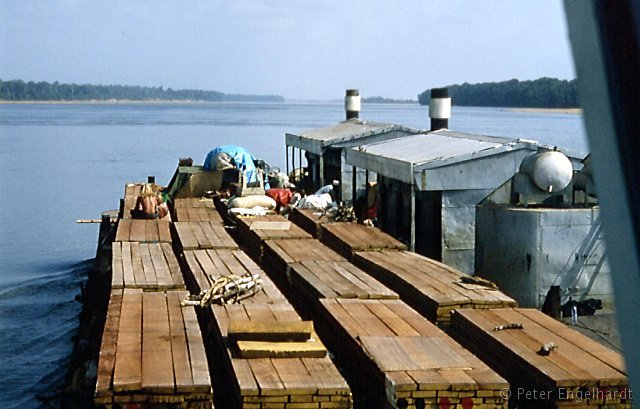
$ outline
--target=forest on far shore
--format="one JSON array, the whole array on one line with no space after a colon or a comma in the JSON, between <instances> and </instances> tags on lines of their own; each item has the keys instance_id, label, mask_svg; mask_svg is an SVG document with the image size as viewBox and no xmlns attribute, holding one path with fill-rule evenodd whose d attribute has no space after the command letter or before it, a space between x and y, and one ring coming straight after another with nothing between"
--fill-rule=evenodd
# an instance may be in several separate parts
<instances>
[{"instance_id":1,"label":"forest on far shore","mask_svg":"<svg viewBox=\"0 0 640 409\"><path fill-rule=\"evenodd\" d=\"M541 78L536 80L524 81L513 79L508 81L472 84L466 83L446 86L453 105L462 106L516 107L541 108L572 108L579 107L576 84L576 80L562 80L554 78ZM418 95L419 104L425 105L429 104L430 94L430 88Z\"/></svg>"},{"instance_id":2,"label":"forest on far shore","mask_svg":"<svg viewBox=\"0 0 640 409\"><path fill-rule=\"evenodd\" d=\"M56 82L50 83L44 81L38 82L17 80L7 81L0 80L0 100L11 101L191 101L206 102L241 101L283 102L285 98L275 95L249 95L227 94L216 91L190 90L174 90L170 88L133 86L111 85L68 84Z\"/></svg>"}]
</instances>

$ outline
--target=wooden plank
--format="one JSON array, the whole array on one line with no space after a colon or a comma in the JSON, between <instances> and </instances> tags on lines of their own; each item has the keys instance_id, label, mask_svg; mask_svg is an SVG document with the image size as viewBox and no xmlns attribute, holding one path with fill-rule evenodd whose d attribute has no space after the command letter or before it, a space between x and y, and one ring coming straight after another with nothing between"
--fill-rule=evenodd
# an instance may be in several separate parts
<instances>
[{"instance_id":1,"label":"wooden plank","mask_svg":"<svg viewBox=\"0 0 640 409\"><path fill-rule=\"evenodd\" d=\"M149 251L157 280L157 289L170 289L175 288L171 274L162 249L159 243L148 243Z\"/></svg>"},{"instance_id":2,"label":"wooden plank","mask_svg":"<svg viewBox=\"0 0 640 409\"><path fill-rule=\"evenodd\" d=\"M259 393L259 388L248 360L238 359L232 359L231 362L234 373L239 386L241 396L257 396Z\"/></svg>"},{"instance_id":3,"label":"wooden plank","mask_svg":"<svg viewBox=\"0 0 640 409\"><path fill-rule=\"evenodd\" d=\"M169 221L165 219L155 220L154 223L156 223L158 228L158 241L162 243L171 243L172 241L170 230L170 225Z\"/></svg>"},{"instance_id":4,"label":"wooden plank","mask_svg":"<svg viewBox=\"0 0 640 409\"><path fill-rule=\"evenodd\" d=\"M122 252L122 262L123 266L124 286L135 286L135 279L131 248L133 243L129 242L122 242L121 246Z\"/></svg>"},{"instance_id":5,"label":"wooden plank","mask_svg":"<svg viewBox=\"0 0 640 409\"><path fill-rule=\"evenodd\" d=\"M144 274L146 281L142 288L158 289L158 280L157 276L150 251L149 244L143 243L140 246L140 256L144 270Z\"/></svg>"},{"instance_id":6,"label":"wooden plank","mask_svg":"<svg viewBox=\"0 0 640 409\"><path fill-rule=\"evenodd\" d=\"M184 320L182 313L183 307L180 306L180 294L177 292L167 292L167 303L168 307L171 347L176 392L180 393L191 392L195 392L192 374Z\"/></svg>"},{"instance_id":7,"label":"wooden plank","mask_svg":"<svg viewBox=\"0 0 640 409\"><path fill-rule=\"evenodd\" d=\"M185 284L184 278L178 261L176 257L170 244L168 243L161 243L161 248L171 276L172 281L177 288L183 288Z\"/></svg>"},{"instance_id":8,"label":"wooden plank","mask_svg":"<svg viewBox=\"0 0 640 409\"><path fill-rule=\"evenodd\" d=\"M131 226L130 234L128 241L143 242L147 241L146 230L146 224L147 220L132 219L130 220Z\"/></svg>"},{"instance_id":9,"label":"wooden plank","mask_svg":"<svg viewBox=\"0 0 640 409\"><path fill-rule=\"evenodd\" d=\"M142 261L142 256L140 248L140 243L136 242L130 243L131 255L131 261L134 279L135 284L136 288L145 288L147 284L147 280L145 274L144 267Z\"/></svg>"},{"instance_id":10,"label":"wooden plank","mask_svg":"<svg viewBox=\"0 0 640 409\"><path fill-rule=\"evenodd\" d=\"M348 385L337 369L329 358L305 358L300 360L307 369L313 379L319 386L318 395L350 395L350 389Z\"/></svg>"},{"instance_id":11,"label":"wooden plank","mask_svg":"<svg viewBox=\"0 0 640 409\"><path fill-rule=\"evenodd\" d=\"M277 370L273 365L271 359L267 358L248 359L248 362L260 391L260 394L266 396L280 396L288 394L281 380L278 375Z\"/></svg>"},{"instance_id":12,"label":"wooden plank","mask_svg":"<svg viewBox=\"0 0 640 409\"><path fill-rule=\"evenodd\" d=\"M292 341L303 342L309 340L313 332L313 321L307 321L244 321L233 320L229 323L228 334L229 341L259 341L282 342Z\"/></svg>"},{"instance_id":13,"label":"wooden plank","mask_svg":"<svg viewBox=\"0 0 640 409\"><path fill-rule=\"evenodd\" d=\"M112 245L112 255L111 270L112 274L111 285L112 288L123 288L125 281L124 276L123 261L122 248L121 243L115 241Z\"/></svg>"},{"instance_id":14,"label":"wooden plank","mask_svg":"<svg viewBox=\"0 0 640 409\"><path fill-rule=\"evenodd\" d=\"M145 292L143 296L143 339L142 362L142 390L149 393L165 393L170 394L175 391L171 350L170 331L165 293Z\"/></svg>"},{"instance_id":15,"label":"wooden plank","mask_svg":"<svg viewBox=\"0 0 640 409\"><path fill-rule=\"evenodd\" d=\"M100 398L112 395L112 381L115 364L117 339L122 299L122 289L112 290L107 310L107 314L101 342L97 373L97 379L95 393L96 398Z\"/></svg>"},{"instance_id":16,"label":"wooden plank","mask_svg":"<svg viewBox=\"0 0 640 409\"><path fill-rule=\"evenodd\" d=\"M208 238L205 234L203 230L203 224L198 222L186 222L188 223L193 234L197 242L197 248L204 249L213 248L213 246Z\"/></svg>"},{"instance_id":17,"label":"wooden plank","mask_svg":"<svg viewBox=\"0 0 640 409\"><path fill-rule=\"evenodd\" d=\"M185 307L182 310L186 333L194 387L195 391L202 392L211 393L211 384L210 373L205 348L204 343L196 315L194 307ZM186 298L187 292L180 292L181 298Z\"/></svg>"},{"instance_id":18,"label":"wooden plank","mask_svg":"<svg viewBox=\"0 0 640 409\"><path fill-rule=\"evenodd\" d=\"M194 234L191 229L191 224L188 222L174 222L173 224L180 242L180 244L183 250L187 250L198 249L198 242Z\"/></svg>"},{"instance_id":19,"label":"wooden plank","mask_svg":"<svg viewBox=\"0 0 640 409\"><path fill-rule=\"evenodd\" d=\"M251 358L323 358L326 354L326 349L322 343L317 339L299 342L280 342L258 341L237 341L237 346L240 358L250 359Z\"/></svg>"},{"instance_id":20,"label":"wooden plank","mask_svg":"<svg viewBox=\"0 0 640 409\"><path fill-rule=\"evenodd\" d=\"M120 219L118 222L118 226L117 228L115 241L119 242L130 241L131 227L132 227L131 223L131 219Z\"/></svg>"},{"instance_id":21,"label":"wooden plank","mask_svg":"<svg viewBox=\"0 0 640 409\"><path fill-rule=\"evenodd\" d=\"M136 289L124 289L118 332L118 340L113 381L113 389L115 392L130 391L138 391L141 387L141 372L142 356L141 352L142 342L142 290Z\"/></svg>"},{"instance_id":22,"label":"wooden plank","mask_svg":"<svg viewBox=\"0 0 640 409\"><path fill-rule=\"evenodd\" d=\"M318 386L303 363L301 359L272 359L272 363L276 370L281 380L288 395L316 395L318 392Z\"/></svg>"}]
</instances>

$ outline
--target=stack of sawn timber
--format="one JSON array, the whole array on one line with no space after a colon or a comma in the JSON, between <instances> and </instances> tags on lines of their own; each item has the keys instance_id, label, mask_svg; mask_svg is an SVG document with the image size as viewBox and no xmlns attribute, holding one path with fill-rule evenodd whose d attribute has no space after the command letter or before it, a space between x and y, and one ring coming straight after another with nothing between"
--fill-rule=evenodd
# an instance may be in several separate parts
<instances>
[{"instance_id":1,"label":"stack of sawn timber","mask_svg":"<svg viewBox=\"0 0 640 409\"><path fill-rule=\"evenodd\" d=\"M510 309L480 310L458 310L454 312L451 325L451 333L460 342L494 368L510 382L512 402L519 407L540 408L571 408L575 407L602 408L631 408L631 397L622 356L564 324L534 309ZM547 352L542 348L547 344Z\"/></svg>"},{"instance_id":2,"label":"stack of sawn timber","mask_svg":"<svg viewBox=\"0 0 640 409\"><path fill-rule=\"evenodd\" d=\"M158 404L167 403L179 408L211 408L213 399L211 384L204 345L194 309L180 307L180 300L187 296L187 291L145 292L141 289L125 289L112 289L101 346L95 397L95 403L109 408L115 405L138 404L144 407L154 407Z\"/></svg>"},{"instance_id":3,"label":"stack of sawn timber","mask_svg":"<svg viewBox=\"0 0 640 409\"><path fill-rule=\"evenodd\" d=\"M398 299L397 294L329 248L325 246L316 239L308 240L269 240L264 242L264 253L263 260L266 267L285 288L289 288L293 298L306 298L315 301L322 298Z\"/></svg>"},{"instance_id":4,"label":"stack of sawn timber","mask_svg":"<svg viewBox=\"0 0 640 409\"><path fill-rule=\"evenodd\" d=\"M179 222L184 222L188 221L195 222L209 221L222 223L223 221L218 211L215 207L212 199L208 198L202 198L189 197L185 198L176 198L173 202L173 220Z\"/></svg>"},{"instance_id":5,"label":"stack of sawn timber","mask_svg":"<svg viewBox=\"0 0 640 409\"><path fill-rule=\"evenodd\" d=\"M112 286L100 351L95 398L95 403L108 408L124 406L129 403L144 407L155 407L159 404L165 403L177 408L211 408L213 404L213 393L203 340L193 307L182 308L179 302L187 296L178 262L172 250L169 232L169 222L165 220L135 220L127 217L137 185L130 184L125 187L123 217L118 222L116 240L112 245Z\"/></svg>"},{"instance_id":6,"label":"stack of sawn timber","mask_svg":"<svg viewBox=\"0 0 640 409\"><path fill-rule=\"evenodd\" d=\"M322 232L321 225L325 223L330 223L331 219L325 211L314 209L308 209L294 208L289 215L289 220L296 224L315 238L321 239Z\"/></svg>"},{"instance_id":7,"label":"stack of sawn timber","mask_svg":"<svg viewBox=\"0 0 640 409\"><path fill-rule=\"evenodd\" d=\"M278 328L301 324L301 318L275 285L242 250L216 250L185 250L184 255L186 261L189 286L196 292L209 288L214 281L226 275L260 274L264 288L257 294L244 300L240 304L212 305L203 312L208 326L207 332L220 353L216 357L216 361L221 363L227 376L227 382L219 389L227 392L228 406L250 408L352 408L350 388L328 356L308 358L305 352L289 350L287 343L277 342L261 342L263 348L257 354L258 358L243 358L238 348L228 337L230 325L245 327L250 326ZM312 338L317 339L314 332Z\"/></svg>"},{"instance_id":8,"label":"stack of sawn timber","mask_svg":"<svg viewBox=\"0 0 640 409\"><path fill-rule=\"evenodd\" d=\"M347 370L350 381L358 391L366 396L365 407L384 408L467 407L482 408L500 408L508 406L500 393L509 387L508 382L437 327L401 301L397 300L321 299L321 303L324 308L323 319L332 335L330 345L338 360Z\"/></svg>"},{"instance_id":9,"label":"stack of sawn timber","mask_svg":"<svg viewBox=\"0 0 640 409\"><path fill-rule=\"evenodd\" d=\"M241 244L245 246L250 256L259 263L262 263L263 245L265 241L278 239L285 240L294 240L298 241L308 239L312 239L312 236L284 217L279 215L267 215L261 216L238 217L236 222L237 226L237 237Z\"/></svg>"},{"instance_id":10,"label":"stack of sawn timber","mask_svg":"<svg viewBox=\"0 0 640 409\"><path fill-rule=\"evenodd\" d=\"M353 259L354 263L398 293L402 299L434 323L445 326L450 322L451 313L454 309L465 308L479 309L513 307L517 305L516 301L503 293L490 283L480 279L475 283L473 278L447 265L409 251L378 250L355 252Z\"/></svg>"},{"instance_id":11,"label":"stack of sawn timber","mask_svg":"<svg viewBox=\"0 0 640 409\"><path fill-rule=\"evenodd\" d=\"M317 240L269 240L264 243L264 263L279 281L286 281L283 288L288 288L288 295L300 309L317 319L321 334L348 373L350 384L359 386L358 395L366 397L366 407L427 407L438 404L483 407L502 407L505 403L498 393L508 386L507 382L402 301L395 299L397 295Z\"/></svg>"},{"instance_id":12,"label":"stack of sawn timber","mask_svg":"<svg viewBox=\"0 0 640 409\"><path fill-rule=\"evenodd\" d=\"M337 222L335 223L323 223L321 226L321 241L336 251L347 259L351 260L354 253L360 251L369 251L382 249L399 250L405 250L408 248L402 243L388 234L375 227L356 223Z\"/></svg>"}]
</instances>

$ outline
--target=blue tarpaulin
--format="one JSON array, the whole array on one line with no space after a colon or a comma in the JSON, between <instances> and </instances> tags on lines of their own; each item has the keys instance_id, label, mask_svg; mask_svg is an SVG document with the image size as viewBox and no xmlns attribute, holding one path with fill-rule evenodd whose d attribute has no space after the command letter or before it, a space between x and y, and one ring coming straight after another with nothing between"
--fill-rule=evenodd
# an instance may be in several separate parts
<instances>
[{"instance_id":1,"label":"blue tarpaulin","mask_svg":"<svg viewBox=\"0 0 640 409\"><path fill-rule=\"evenodd\" d=\"M236 168L240 170L244 169L246 171L247 183L253 183L258 181L256 169L254 162L254 157L242 147L235 145L224 145L215 148L208 153L204 162L204 170L216 170L216 158L219 152L223 152L229 155L235 163Z\"/></svg>"}]
</instances>

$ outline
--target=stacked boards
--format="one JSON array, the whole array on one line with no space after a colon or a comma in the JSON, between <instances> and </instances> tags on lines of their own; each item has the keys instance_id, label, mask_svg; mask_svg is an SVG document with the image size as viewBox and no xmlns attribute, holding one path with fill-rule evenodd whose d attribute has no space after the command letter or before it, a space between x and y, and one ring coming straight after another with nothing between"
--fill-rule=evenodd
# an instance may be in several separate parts
<instances>
[{"instance_id":1,"label":"stacked boards","mask_svg":"<svg viewBox=\"0 0 640 409\"><path fill-rule=\"evenodd\" d=\"M389 287L397 292L403 300L417 310L431 321L446 326L450 321L453 309L468 308L479 309L513 307L517 305L516 301L498 290L493 283L469 276L449 266L423 256L407 251L379 250L355 252L353 259L354 263Z\"/></svg>"},{"instance_id":2,"label":"stacked boards","mask_svg":"<svg viewBox=\"0 0 640 409\"><path fill-rule=\"evenodd\" d=\"M451 333L459 342L494 368L511 383L512 403L518 407L541 408L560 408L578 407L601 408L631 408L631 397L622 356L536 309L455 310L451 324Z\"/></svg>"},{"instance_id":3,"label":"stacked boards","mask_svg":"<svg viewBox=\"0 0 640 409\"><path fill-rule=\"evenodd\" d=\"M321 225L321 241L336 251L347 259L351 259L354 253L360 251L369 251L382 249L399 250L407 250L406 245L386 233L375 227L354 223L325 223Z\"/></svg>"},{"instance_id":4,"label":"stacked boards","mask_svg":"<svg viewBox=\"0 0 640 409\"><path fill-rule=\"evenodd\" d=\"M188 250L184 252L189 286L194 293L209 288L213 282L226 275L259 274L263 286L260 292L238 304L212 305L202 312L208 328L207 333L219 353L215 357L221 369L230 374L219 388L228 394L225 399L230 407L259 408L351 408L352 404L350 388L329 357L310 323L304 322L275 285L244 252L237 250L214 249L210 250ZM301 327L308 328L304 332Z\"/></svg>"},{"instance_id":5,"label":"stacked boards","mask_svg":"<svg viewBox=\"0 0 640 409\"><path fill-rule=\"evenodd\" d=\"M238 240L246 247L249 254L256 261L261 262L263 253L263 243L270 240L280 239L281 240L293 240L312 239L312 236L301 228L284 217L279 215L264 215L266 216L237 217L237 230Z\"/></svg>"},{"instance_id":6,"label":"stacked boards","mask_svg":"<svg viewBox=\"0 0 640 409\"><path fill-rule=\"evenodd\" d=\"M289 215L289 220L296 224L315 238L320 239L322 233L321 224L330 223L331 219L325 211L314 209L306 209L294 208Z\"/></svg>"},{"instance_id":7,"label":"stacked boards","mask_svg":"<svg viewBox=\"0 0 640 409\"><path fill-rule=\"evenodd\" d=\"M216 221L185 221L181 222L174 222L173 224L177 234L179 245L182 250L223 248L228 249L237 249L238 247L233 239L226 230L222 222Z\"/></svg>"},{"instance_id":8,"label":"stacked boards","mask_svg":"<svg viewBox=\"0 0 640 409\"><path fill-rule=\"evenodd\" d=\"M123 242L127 241L145 243L171 243L170 225L169 221L164 219L128 219L119 219L115 241L118 242Z\"/></svg>"},{"instance_id":9,"label":"stacked boards","mask_svg":"<svg viewBox=\"0 0 640 409\"><path fill-rule=\"evenodd\" d=\"M108 407L135 404L151 407L160 404L169 404L177 408L211 408L213 403L211 384L204 345L194 309L180 307L180 300L188 294L184 291L145 292L141 289L112 289L101 346L94 403Z\"/></svg>"},{"instance_id":10,"label":"stacked boards","mask_svg":"<svg viewBox=\"0 0 640 409\"><path fill-rule=\"evenodd\" d=\"M215 207L212 199L208 198L202 198L188 197L186 198L176 198L173 202L173 217L174 221L182 222L191 221L199 222L204 221L209 221L222 223L223 221L218 211Z\"/></svg>"},{"instance_id":11,"label":"stacked boards","mask_svg":"<svg viewBox=\"0 0 640 409\"><path fill-rule=\"evenodd\" d=\"M128 210L133 207L140 190L141 184L128 184L125 188L125 194L115 239L112 245L111 272L111 287L100 351L94 403L100 407L112 408L131 406L141 407L213 408L213 393L205 347L194 308L181 306L181 300L188 296L180 266L173 250L169 220L144 220L132 219Z\"/></svg>"},{"instance_id":12,"label":"stacked boards","mask_svg":"<svg viewBox=\"0 0 640 409\"><path fill-rule=\"evenodd\" d=\"M332 333L330 346L358 389L367 399L363 407L421 408L428 407L463 407L498 408L507 407L507 403L499 392L509 387L507 381L439 329L400 300L321 299L324 320Z\"/></svg>"},{"instance_id":13,"label":"stacked boards","mask_svg":"<svg viewBox=\"0 0 640 409\"><path fill-rule=\"evenodd\" d=\"M185 284L181 270L170 243L144 243L127 241L125 242L113 242L112 247L112 289L129 288L138 288L147 291L178 289L185 289Z\"/></svg>"}]
</instances>

